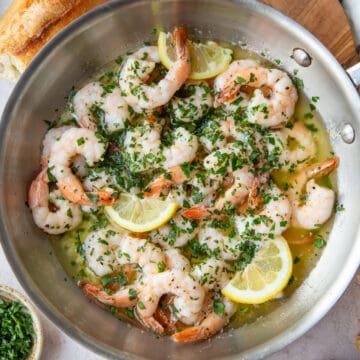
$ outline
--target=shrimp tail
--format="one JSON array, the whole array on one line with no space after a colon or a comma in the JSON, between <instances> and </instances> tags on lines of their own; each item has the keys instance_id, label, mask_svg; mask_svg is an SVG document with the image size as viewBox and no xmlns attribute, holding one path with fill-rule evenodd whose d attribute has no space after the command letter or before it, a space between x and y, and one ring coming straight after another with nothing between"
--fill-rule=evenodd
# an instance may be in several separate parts
<instances>
[{"instance_id":1,"label":"shrimp tail","mask_svg":"<svg viewBox=\"0 0 360 360\"><path fill-rule=\"evenodd\" d=\"M197 341L204 340L214 335L220 331L226 324L226 319L224 316L220 316L214 313L212 313L204 319L200 325L188 328L172 335L172 339L176 342L193 342Z\"/></svg>"},{"instance_id":2,"label":"shrimp tail","mask_svg":"<svg viewBox=\"0 0 360 360\"><path fill-rule=\"evenodd\" d=\"M187 43L187 34L184 28L179 27L174 30L173 35L174 40L175 44L176 52L178 59L183 60L188 60L190 57L190 52L189 47Z\"/></svg>"},{"instance_id":3,"label":"shrimp tail","mask_svg":"<svg viewBox=\"0 0 360 360\"><path fill-rule=\"evenodd\" d=\"M212 215L212 212L208 209L203 206L199 206L197 207L193 207L182 211L182 216L183 216L188 219L195 220L201 220L207 217Z\"/></svg>"},{"instance_id":4,"label":"shrimp tail","mask_svg":"<svg viewBox=\"0 0 360 360\"><path fill-rule=\"evenodd\" d=\"M226 103L231 101L234 100L237 96L241 88L241 86L239 83L238 85L226 86L221 92L217 94L215 98L215 102L218 104Z\"/></svg>"},{"instance_id":5,"label":"shrimp tail","mask_svg":"<svg viewBox=\"0 0 360 360\"><path fill-rule=\"evenodd\" d=\"M177 62L175 64L179 66L179 70L177 73L179 77L178 81L181 83L185 82L189 76L191 72L190 51L187 40L187 36L186 31L182 28L176 28L173 33L173 38L175 43L175 47L177 58Z\"/></svg>"},{"instance_id":6,"label":"shrimp tail","mask_svg":"<svg viewBox=\"0 0 360 360\"><path fill-rule=\"evenodd\" d=\"M168 193L172 185L178 185L183 183L187 178L179 165L170 167L167 171L170 179L166 178L164 174L162 174L158 177L148 186L149 190L144 192L144 196L147 197L165 195Z\"/></svg>"},{"instance_id":7,"label":"shrimp tail","mask_svg":"<svg viewBox=\"0 0 360 360\"><path fill-rule=\"evenodd\" d=\"M254 178L247 200L240 206L239 211L240 213L244 213L248 211L249 210L256 210L256 212L260 212L263 209L262 196L259 190L260 186L260 182L258 178Z\"/></svg>"},{"instance_id":8,"label":"shrimp tail","mask_svg":"<svg viewBox=\"0 0 360 360\"><path fill-rule=\"evenodd\" d=\"M75 204L82 205L102 205L109 206L113 204L116 199L113 197L111 192L101 190L95 192L91 192L87 194L83 190L81 182L77 179L63 179L58 185L59 189L64 197L70 201Z\"/></svg>"},{"instance_id":9,"label":"shrimp tail","mask_svg":"<svg viewBox=\"0 0 360 360\"><path fill-rule=\"evenodd\" d=\"M170 189L173 183L171 180L165 179L163 175L154 180L148 187L150 191L145 191L144 194L145 197L150 197L155 196L166 195Z\"/></svg>"},{"instance_id":10,"label":"shrimp tail","mask_svg":"<svg viewBox=\"0 0 360 360\"><path fill-rule=\"evenodd\" d=\"M153 317L140 317L139 315L139 317L145 326L151 329L156 333L159 334L163 334L165 331L164 327Z\"/></svg>"},{"instance_id":11,"label":"shrimp tail","mask_svg":"<svg viewBox=\"0 0 360 360\"><path fill-rule=\"evenodd\" d=\"M34 207L41 206L46 206L47 204L49 191L48 188L48 183L47 168L46 166L39 174L36 178L37 179L33 180L30 186L28 194L28 200L29 206L32 210Z\"/></svg>"},{"instance_id":12,"label":"shrimp tail","mask_svg":"<svg viewBox=\"0 0 360 360\"><path fill-rule=\"evenodd\" d=\"M331 172L335 169L336 169L339 163L339 158L335 156L334 156L327 159L325 160L311 165L305 169L307 178L319 178L329 174Z\"/></svg>"},{"instance_id":13,"label":"shrimp tail","mask_svg":"<svg viewBox=\"0 0 360 360\"><path fill-rule=\"evenodd\" d=\"M127 307L136 305L138 299L129 299L129 288L119 290L111 295L107 294L104 290L102 290L97 286L89 283L85 283L82 287L82 289L86 295L94 298L104 304L111 305L117 307Z\"/></svg>"}]
</instances>

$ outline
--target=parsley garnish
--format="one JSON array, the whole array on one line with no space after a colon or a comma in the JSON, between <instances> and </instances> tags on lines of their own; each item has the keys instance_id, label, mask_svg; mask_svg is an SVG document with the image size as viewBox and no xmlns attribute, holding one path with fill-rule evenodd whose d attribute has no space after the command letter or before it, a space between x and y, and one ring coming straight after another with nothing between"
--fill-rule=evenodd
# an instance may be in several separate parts
<instances>
[{"instance_id":1,"label":"parsley garnish","mask_svg":"<svg viewBox=\"0 0 360 360\"><path fill-rule=\"evenodd\" d=\"M89 193L86 194L88 198L89 198L92 203L96 205L98 201L99 196L95 194Z\"/></svg>"},{"instance_id":2,"label":"parsley garnish","mask_svg":"<svg viewBox=\"0 0 360 360\"><path fill-rule=\"evenodd\" d=\"M318 248L322 248L326 246L326 242L323 237L319 234L317 234L316 238L313 242L313 245Z\"/></svg>"},{"instance_id":3,"label":"parsley garnish","mask_svg":"<svg viewBox=\"0 0 360 360\"><path fill-rule=\"evenodd\" d=\"M189 163L182 163L184 164L180 165L181 169L187 178L189 178L191 176L190 165Z\"/></svg>"},{"instance_id":4,"label":"parsley garnish","mask_svg":"<svg viewBox=\"0 0 360 360\"><path fill-rule=\"evenodd\" d=\"M145 306L142 301L138 301L138 304L137 304L139 308L139 309L144 310L145 308Z\"/></svg>"},{"instance_id":5,"label":"parsley garnish","mask_svg":"<svg viewBox=\"0 0 360 360\"><path fill-rule=\"evenodd\" d=\"M17 302L7 302L0 299L0 359L15 360L22 359L26 359L30 353L33 343L34 333L31 315L23 311L24 307L23 305Z\"/></svg>"},{"instance_id":6,"label":"parsley garnish","mask_svg":"<svg viewBox=\"0 0 360 360\"><path fill-rule=\"evenodd\" d=\"M164 272L166 267L164 262L160 262L158 263L157 264L159 274L160 272Z\"/></svg>"},{"instance_id":7,"label":"parsley garnish","mask_svg":"<svg viewBox=\"0 0 360 360\"><path fill-rule=\"evenodd\" d=\"M225 311L225 307L223 303L221 301L217 300L215 300L214 303L213 308L214 306L214 311L217 315L221 316L224 315Z\"/></svg>"},{"instance_id":8,"label":"parsley garnish","mask_svg":"<svg viewBox=\"0 0 360 360\"><path fill-rule=\"evenodd\" d=\"M137 291L135 289L131 288L129 290L129 300L133 300L137 298Z\"/></svg>"},{"instance_id":9,"label":"parsley garnish","mask_svg":"<svg viewBox=\"0 0 360 360\"><path fill-rule=\"evenodd\" d=\"M85 143L85 139L82 137L78 139L77 140L77 144L80 146L84 144Z\"/></svg>"},{"instance_id":10,"label":"parsley garnish","mask_svg":"<svg viewBox=\"0 0 360 360\"><path fill-rule=\"evenodd\" d=\"M303 80L297 77L293 77L292 80L293 83L297 88L298 89L300 90L304 88L304 85Z\"/></svg>"}]
</instances>

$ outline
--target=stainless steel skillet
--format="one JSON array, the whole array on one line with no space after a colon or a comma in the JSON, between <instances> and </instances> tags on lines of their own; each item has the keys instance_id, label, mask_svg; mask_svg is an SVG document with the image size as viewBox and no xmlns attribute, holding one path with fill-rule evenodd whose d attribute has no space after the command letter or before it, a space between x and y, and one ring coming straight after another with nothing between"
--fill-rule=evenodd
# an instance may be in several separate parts
<instances>
[{"instance_id":1,"label":"stainless steel skillet","mask_svg":"<svg viewBox=\"0 0 360 360\"><path fill-rule=\"evenodd\" d=\"M360 213L357 206L360 202L360 144L357 136L360 126L360 99L354 85L330 53L308 32L291 20L270 8L253 1L207 1L174 0L152 1L130 1L114 1L99 8L76 21L52 40L33 61L16 86L5 109L0 125L0 232L3 248L19 280L34 301L51 320L70 336L99 353L111 358L176 359L207 359L214 358L259 359L283 347L300 336L322 318L344 291L360 262L360 238L359 233ZM339 198L346 210L337 214L327 247L313 271L296 292L284 305L253 324L229 331L203 343L188 345L173 344L170 339L156 339L153 335L118 321L89 302L71 281L64 281L66 274L56 258L46 237L34 224L25 203L28 185L38 169L39 146L47 127L42 120L54 118L54 110L63 106L65 96L75 82L92 74L95 69L121 54L140 46L155 26L170 29L182 23L196 36L245 43L250 47L259 51L267 50L275 58L281 59L283 68L290 72L295 68L299 69L298 77L304 79L306 95L321 97L317 107L328 128L334 150L341 160L338 172ZM294 48L306 49L313 59L310 67L301 67L290 57ZM351 139L353 130L356 139Z\"/></svg>"}]
</instances>

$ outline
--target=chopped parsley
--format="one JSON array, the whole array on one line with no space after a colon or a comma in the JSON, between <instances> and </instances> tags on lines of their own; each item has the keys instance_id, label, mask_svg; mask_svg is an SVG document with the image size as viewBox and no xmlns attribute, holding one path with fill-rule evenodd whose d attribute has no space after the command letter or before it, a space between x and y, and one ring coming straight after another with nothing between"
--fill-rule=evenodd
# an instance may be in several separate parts
<instances>
[{"instance_id":1,"label":"chopped parsley","mask_svg":"<svg viewBox=\"0 0 360 360\"><path fill-rule=\"evenodd\" d=\"M161 262L157 263L158 272L160 273L165 271L166 267L165 263L164 262Z\"/></svg>"},{"instance_id":2,"label":"chopped parsley","mask_svg":"<svg viewBox=\"0 0 360 360\"><path fill-rule=\"evenodd\" d=\"M335 204L335 212L341 212L345 210L345 206L344 208L343 204L339 204L337 201Z\"/></svg>"},{"instance_id":3,"label":"chopped parsley","mask_svg":"<svg viewBox=\"0 0 360 360\"><path fill-rule=\"evenodd\" d=\"M213 305L214 311L217 315L222 316L224 315L225 311L225 305L223 304L224 303L218 300L215 300Z\"/></svg>"},{"instance_id":4,"label":"chopped parsley","mask_svg":"<svg viewBox=\"0 0 360 360\"><path fill-rule=\"evenodd\" d=\"M129 300L133 300L137 299L137 297L138 295L136 290L132 288L130 288L129 291Z\"/></svg>"},{"instance_id":5,"label":"chopped parsley","mask_svg":"<svg viewBox=\"0 0 360 360\"><path fill-rule=\"evenodd\" d=\"M138 303L137 304L140 310L144 310L145 308L145 306L142 301L138 301Z\"/></svg>"},{"instance_id":6,"label":"chopped parsley","mask_svg":"<svg viewBox=\"0 0 360 360\"><path fill-rule=\"evenodd\" d=\"M309 124L305 124L305 125L307 128L308 129L312 132L318 132L318 128L312 123L307 123Z\"/></svg>"},{"instance_id":7,"label":"chopped parsley","mask_svg":"<svg viewBox=\"0 0 360 360\"><path fill-rule=\"evenodd\" d=\"M297 88L298 89L300 90L304 88L304 85L303 80L295 76L295 77L292 78L292 81L293 83Z\"/></svg>"},{"instance_id":8,"label":"chopped parsley","mask_svg":"<svg viewBox=\"0 0 360 360\"><path fill-rule=\"evenodd\" d=\"M85 143L85 139L82 137L78 139L77 138L77 142L78 146L80 146L84 144Z\"/></svg>"},{"instance_id":9,"label":"chopped parsley","mask_svg":"<svg viewBox=\"0 0 360 360\"><path fill-rule=\"evenodd\" d=\"M317 234L315 240L313 241L313 245L318 248L322 248L326 246L326 242L324 238L319 234Z\"/></svg>"},{"instance_id":10,"label":"chopped parsley","mask_svg":"<svg viewBox=\"0 0 360 360\"><path fill-rule=\"evenodd\" d=\"M17 360L26 359L30 353L32 348L35 335L34 333L31 315L25 312L23 305L17 302L8 302L0 299L0 359L13 360Z\"/></svg>"}]
</instances>

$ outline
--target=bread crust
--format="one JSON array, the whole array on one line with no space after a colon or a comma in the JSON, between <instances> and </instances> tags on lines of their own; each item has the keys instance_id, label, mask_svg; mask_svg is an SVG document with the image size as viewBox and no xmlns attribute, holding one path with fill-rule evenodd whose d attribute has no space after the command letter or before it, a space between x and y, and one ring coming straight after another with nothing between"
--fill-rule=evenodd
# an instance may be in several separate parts
<instances>
[{"instance_id":1,"label":"bread crust","mask_svg":"<svg viewBox=\"0 0 360 360\"><path fill-rule=\"evenodd\" d=\"M25 69L32 59L37 53L51 38L68 24L86 12L103 3L107 2L107 0L14 0L6 12L0 20L0 75L10 79L16 79Z\"/></svg>"}]
</instances>

